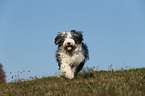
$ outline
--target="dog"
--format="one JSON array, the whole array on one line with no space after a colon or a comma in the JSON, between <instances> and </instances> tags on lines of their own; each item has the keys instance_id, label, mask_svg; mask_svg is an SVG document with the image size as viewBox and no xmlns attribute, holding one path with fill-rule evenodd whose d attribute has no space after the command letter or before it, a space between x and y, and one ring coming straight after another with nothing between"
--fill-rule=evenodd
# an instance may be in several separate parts
<instances>
[{"instance_id":1,"label":"dog","mask_svg":"<svg viewBox=\"0 0 145 96\"><path fill-rule=\"evenodd\" d=\"M83 36L81 31L72 30L69 32L58 32L60 33L56 36L55 40L55 44L58 45L58 48L56 52L56 59L58 63L59 68L61 75L65 77L65 78L72 79L76 78L78 74L83 67L85 62L89 59L89 54L87 45L82 42L83 40Z\"/></svg>"}]
</instances>

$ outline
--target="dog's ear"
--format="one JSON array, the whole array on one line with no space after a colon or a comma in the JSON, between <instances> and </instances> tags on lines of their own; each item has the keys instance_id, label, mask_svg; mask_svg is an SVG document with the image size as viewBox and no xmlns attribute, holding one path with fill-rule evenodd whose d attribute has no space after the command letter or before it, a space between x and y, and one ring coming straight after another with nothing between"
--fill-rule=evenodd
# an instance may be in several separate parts
<instances>
[{"instance_id":1,"label":"dog's ear","mask_svg":"<svg viewBox=\"0 0 145 96\"><path fill-rule=\"evenodd\" d=\"M83 40L83 34L82 33L84 32L77 32L79 38L82 43Z\"/></svg>"},{"instance_id":2,"label":"dog's ear","mask_svg":"<svg viewBox=\"0 0 145 96\"><path fill-rule=\"evenodd\" d=\"M84 32L78 31L77 33L80 38L82 38L83 41L83 34L82 33Z\"/></svg>"},{"instance_id":3,"label":"dog's ear","mask_svg":"<svg viewBox=\"0 0 145 96\"><path fill-rule=\"evenodd\" d=\"M61 43L62 41L62 35L59 34L55 39L55 44L57 45Z\"/></svg>"}]
</instances>

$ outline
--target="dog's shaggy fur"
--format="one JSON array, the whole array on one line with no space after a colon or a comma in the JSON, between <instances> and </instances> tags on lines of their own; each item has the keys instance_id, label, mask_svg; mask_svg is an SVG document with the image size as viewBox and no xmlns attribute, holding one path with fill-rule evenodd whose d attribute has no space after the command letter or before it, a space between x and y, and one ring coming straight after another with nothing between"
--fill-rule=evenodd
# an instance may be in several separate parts
<instances>
[{"instance_id":1,"label":"dog's shaggy fur","mask_svg":"<svg viewBox=\"0 0 145 96\"><path fill-rule=\"evenodd\" d=\"M75 78L81 69L83 68L85 61L89 59L89 55L87 45L82 42L83 41L83 37L82 32L77 31L77 32L74 30L69 31L71 32L60 32L55 39L55 44L58 45L58 50L56 52L56 57L59 67L61 75L65 76L66 78L71 79Z\"/></svg>"}]
</instances>

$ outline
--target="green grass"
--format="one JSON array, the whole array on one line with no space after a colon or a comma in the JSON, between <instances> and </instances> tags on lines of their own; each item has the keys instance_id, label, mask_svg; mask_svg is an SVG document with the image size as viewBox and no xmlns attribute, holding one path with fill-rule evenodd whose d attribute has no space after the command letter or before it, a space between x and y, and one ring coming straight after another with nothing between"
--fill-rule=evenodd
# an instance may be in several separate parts
<instances>
[{"instance_id":1,"label":"green grass","mask_svg":"<svg viewBox=\"0 0 145 96\"><path fill-rule=\"evenodd\" d=\"M63 79L61 76L60 78L56 77L50 77L32 80L23 81L19 82L15 82L11 83L3 84L0 85L0 96L50 96L48 95L57 96L145 96L145 68L140 68L142 69L134 69L115 71L95 71L91 70L87 71L83 71L83 73L80 73L78 76L77 80L73 80Z\"/></svg>"}]
</instances>

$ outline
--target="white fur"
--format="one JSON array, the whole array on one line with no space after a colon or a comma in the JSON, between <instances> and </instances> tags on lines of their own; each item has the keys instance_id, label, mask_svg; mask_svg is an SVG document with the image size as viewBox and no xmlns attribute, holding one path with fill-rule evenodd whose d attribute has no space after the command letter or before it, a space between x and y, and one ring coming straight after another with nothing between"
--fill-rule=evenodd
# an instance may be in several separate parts
<instances>
[{"instance_id":1,"label":"white fur","mask_svg":"<svg viewBox=\"0 0 145 96\"><path fill-rule=\"evenodd\" d=\"M79 64L83 61L84 61L85 58L84 55L82 55L81 51L78 51L77 54L72 55L74 56L71 56L67 54L66 54L62 51L61 55L62 63L60 67L60 72L63 76L64 74L66 78L73 79L74 78L74 74L75 70L78 65ZM71 68L72 64L74 66L75 67Z\"/></svg>"}]
</instances>

